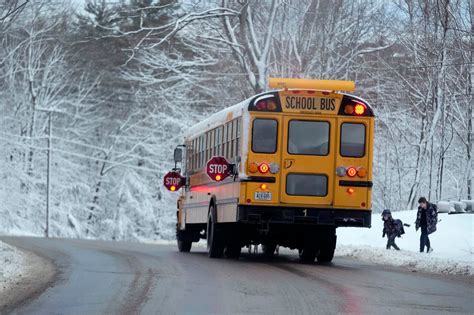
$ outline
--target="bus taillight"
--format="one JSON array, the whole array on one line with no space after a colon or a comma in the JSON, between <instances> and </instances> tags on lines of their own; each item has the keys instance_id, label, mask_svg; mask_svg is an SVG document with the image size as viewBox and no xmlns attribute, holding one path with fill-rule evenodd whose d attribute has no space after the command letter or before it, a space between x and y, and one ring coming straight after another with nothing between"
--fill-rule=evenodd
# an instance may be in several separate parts
<instances>
[{"instance_id":1,"label":"bus taillight","mask_svg":"<svg viewBox=\"0 0 474 315\"><path fill-rule=\"evenodd\" d=\"M350 177L354 177L357 173L357 169L354 167L348 167L346 171L347 175Z\"/></svg>"},{"instance_id":2,"label":"bus taillight","mask_svg":"<svg viewBox=\"0 0 474 315\"><path fill-rule=\"evenodd\" d=\"M260 167L258 168L260 172L264 174L268 172L269 170L269 165L266 163L262 163L258 166Z\"/></svg>"}]
</instances>

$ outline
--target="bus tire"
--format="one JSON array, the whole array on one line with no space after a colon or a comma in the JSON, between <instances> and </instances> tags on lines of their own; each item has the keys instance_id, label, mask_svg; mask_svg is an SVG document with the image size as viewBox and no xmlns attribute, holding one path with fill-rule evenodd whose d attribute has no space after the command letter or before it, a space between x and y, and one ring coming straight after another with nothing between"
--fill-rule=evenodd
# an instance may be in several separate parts
<instances>
[{"instance_id":1,"label":"bus tire","mask_svg":"<svg viewBox=\"0 0 474 315\"><path fill-rule=\"evenodd\" d=\"M301 262L306 263L312 263L315 261L318 250L313 246L307 246L299 250L299 258Z\"/></svg>"},{"instance_id":2,"label":"bus tire","mask_svg":"<svg viewBox=\"0 0 474 315\"><path fill-rule=\"evenodd\" d=\"M180 230L177 224L176 229L176 236L178 248L179 252L190 252L192 245L192 241L190 232L185 230Z\"/></svg>"},{"instance_id":3,"label":"bus tire","mask_svg":"<svg viewBox=\"0 0 474 315\"><path fill-rule=\"evenodd\" d=\"M190 252L192 246L192 242L190 241L185 241L177 239L178 248L179 252Z\"/></svg>"},{"instance_id":4,"label":"bus tire","mask_svg":"<svg viewBox=\"0 0 474 315\"><path fill-rule=\"evenodd\" d=\"M220 227L216 222L215 213L215 206L211 204L209 213L206 233L207 241L207 250L209 258L219 258L223 256L224 246L222 238L223 234Z\"/></svg>"},{"instance_id":5,"label":"bus tire","mask_svg":"<svg viewBox=\"0 0 474 315\"><path fill-rule=\"evenodd\" d=\"M317 261L320 263L328 263L332 261L334 256L335 248L336 248L337 236L335 235L328 235L328 236L325 241L321 244L321 248L319 253L317 257Z\"/></svg>"},{"instance_id":6,"label":"bus tire","mask_svg":"<svg viewBox=\"0 0 474 315\"><path fill-rule=\"evenodd\" d=\"M266 243L261 245L263 253L266 258L272 258L274 257L277 244L273 243Z\"/></svg>"},{"instance_id":7,"label":"bus tire","mask_svg":"<svg viewBox=\"0 0 474 315\"><path fill-rule=\"evenodd\" d=\"M237 259L240 257L241 251L241 246L238 244L231 244L225 247L224 255L228 258L233 259Z\"/></svg>"}]
</instances>

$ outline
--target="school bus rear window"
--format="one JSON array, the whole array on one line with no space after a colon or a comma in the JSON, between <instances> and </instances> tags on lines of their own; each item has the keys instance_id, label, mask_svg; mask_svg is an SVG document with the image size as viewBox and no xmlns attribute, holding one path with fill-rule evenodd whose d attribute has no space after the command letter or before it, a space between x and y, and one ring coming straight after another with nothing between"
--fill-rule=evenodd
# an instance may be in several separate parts
<instances>
[{"instance_id":1,"label":"school bus rear window","mask_svg":"<svg viewBox=\"0 0 474 315\"><path fill-rule=\"evenodd\" d=\"M258 118L253 121L252 134L252 151L256 153L275 153L277 149L277 134L278 124L276 120L270 119L258 119Z\"/></svg>"},{"instance_id":2,"label":"school bus rear window","mask_svg":"<svg viewBox=\"0 0 474 315\"><path fill-rule=\"evenodd\" d=\"M358 123L343 123L341 126L341 135L340 152L341 156L348 157L363 157L365 154L365 144L366 140L365 133L365 125Z\"/></svg>"},{"instance_id":3,"label":"school bus rear window","mask_svg":"<svg viewBox=\"0 0 474 315\"><path fill-rule=\"evenodd\" d=\"M317 155L324 156L329 154L329 122L320 121L290 120L289 125L288 153L300 155Z\"/></svg>"}]
</instances>

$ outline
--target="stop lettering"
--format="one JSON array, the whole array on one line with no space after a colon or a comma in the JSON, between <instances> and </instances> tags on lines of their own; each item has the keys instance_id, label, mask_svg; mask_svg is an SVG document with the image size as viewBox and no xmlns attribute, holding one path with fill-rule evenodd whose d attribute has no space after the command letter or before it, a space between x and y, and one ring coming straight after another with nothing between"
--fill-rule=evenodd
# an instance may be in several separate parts
<instances>
[{"instance_id":1,"label":"stop lettering","mask_svg":"<svg viewBox=\"0 0 474 315\"><path fill-rule=\"evenodd\" d=\"M176 191L180 189L185 183L185 178L181 176L178 172L172 171L167 173L164 177L163 181L165 188L166 188L171 191Z\"/></svg>"},{"instance_id":2,"label":"stop lettering","mask_svg":"<svg viewBox=\"0 0 474 315\"><path fill-rule=\"evenodd\" d=\"M224 157L212 157L207 163L206 168L206 172L207 174L212 180L217 181L221 181L230 175L230 165Z\"/></svg>"}]
</instances>

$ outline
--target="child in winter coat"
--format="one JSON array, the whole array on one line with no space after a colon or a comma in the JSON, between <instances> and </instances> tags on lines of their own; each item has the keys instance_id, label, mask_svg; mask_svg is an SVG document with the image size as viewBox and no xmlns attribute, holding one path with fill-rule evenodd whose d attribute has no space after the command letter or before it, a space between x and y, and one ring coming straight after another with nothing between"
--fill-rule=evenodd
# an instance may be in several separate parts
<instances>
[{"instance_id":1,"label":"child in winter coat","mask_svg":"<svg viewBox=\"0 0 474 315\"><path fill-rule=\"evenodd\" d=\"M396 222L400 220L395 220L392 218L391 211L387 209L385 209L382 213L382 220L384 221L383 236L381 237L385 237L386 234L388 239L386 249L390 249L390 247L392 247L396 250L400 250L400 248L396 245L395 240L396 237L401 235L402 234L400 230L399 224L400 223Z\"/></svg>"}]
</instances>

